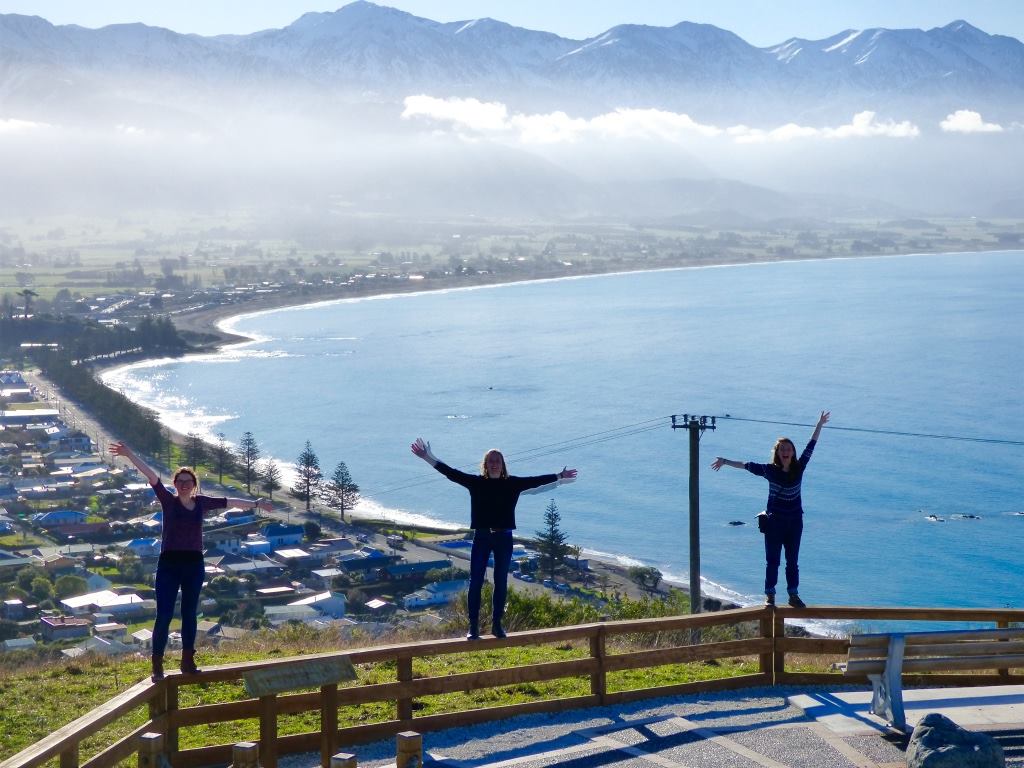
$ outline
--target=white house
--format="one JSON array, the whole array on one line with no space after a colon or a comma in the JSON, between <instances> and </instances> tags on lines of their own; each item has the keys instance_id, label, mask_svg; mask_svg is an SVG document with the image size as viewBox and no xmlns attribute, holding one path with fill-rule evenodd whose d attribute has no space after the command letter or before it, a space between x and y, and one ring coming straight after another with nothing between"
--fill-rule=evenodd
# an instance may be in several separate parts
<instances>
[{"instance_id":1,"label":"white house","mask_svg":"<svg viewBox=\"0 0 1024 768\"><path fill-rule=\"evenodd\" d=\"M302 598L287 604L290 606L307 605L313 608L323 616L339 619L346 616L346 599L344 594L330 591L326 591Z\"/></svg>"},{"instance_id":2,"label":"white house","mask_svg":"<svg viewBox=\"0 0 1024 768\"><path fill-rule=\"evenodd\" d=\"M152 638L153 634L152 630L143 628L131 634L132 642L136 644L145 650L149 650L152 646Z\"/></svg>"},{"instance_id":3,"label":"white house","mask_svg":"<svg viewBox=\"0 0 1024 768\"><path fill-rule=\"evenodd\" d=\"M310 623L321 619L321 613L309 605L284 605L282 606L269 606L265 608L264 615L271 625L276 627L291 621L298 621L304 623Z\"/></svg>"},{"instance_id":4,"label":"white house","mask_svg":"<svg viewBox=\"0 0 1024 768\"><path fill-rule=\"evenodd\" d=\"M333 583L333 579L346 573L338 568L324 568L322 569L315 569L311 571L311 576L308 582L313 585L318 585L325 589L329 589Z\"/></svg>"},{"instance_id":5,"label":"white house","mask_svg":"<svg viewBox=\"0 0 1024 768\"><path fill-rule=\"evenodd\" d=\"M155 614L156 605L155 600L145 599L134 593L119 595L109 590L102 591L73 596L59 601L64 610L74 616L81 616L92 613L105 613L118 618L142 617Z\"/></svg>"},{"instance_id":6,"label":"white house","mask_svg":"<svg viewBox=\"0 0 1024 768\"><path fill-rule=\"evenodd\" d=\"M453 580L433 583L404 597L402 602L407 610L412 610L430 606L450 603L462 592L468 589L469 580Z\"/></svg>"},{"instance_id":7,"label":"white house","mask_svg":"<svg viewBox=\"0 0 1024 768\"><path fill-rule=\"evenodd\" d=\"M63 650L62 654L70 658L76 658L88 653L94 653L109 656L123 655L134 653L135 649L115 639L107 639L93 636L88 638L78 645L74 647Z\"/></svg>"}]
</instances>

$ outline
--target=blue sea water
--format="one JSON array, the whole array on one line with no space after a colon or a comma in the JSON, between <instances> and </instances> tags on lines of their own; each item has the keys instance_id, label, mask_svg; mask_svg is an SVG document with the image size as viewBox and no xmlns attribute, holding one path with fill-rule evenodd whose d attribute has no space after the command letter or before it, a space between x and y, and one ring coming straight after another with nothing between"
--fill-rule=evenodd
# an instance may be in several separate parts
<instances>
[{"instance_id":1,"label":"blue sea water","mask_svg":"<svg viewBox=\"0 0 1024 768\"><path fill-rule=\"evenodd\" d=\"M738 469L709 470L714 456L765 462L776 436L789 435L801 450L821 409L833 412L804 479L805 530L801 558L803 596L818 604L1023 607L1024 417L1019 398L1024 358L1024 251L793 262L635 273L332 302L235 318L230 327L257 340L216 355L144 363L106 372L106 382L159 411L177 431L224 432L232 442L251 430L265 454L293 462L309 439L327 476L342 459L365 494L367 508L393 517L467 523L467 495L410 454L409 445L418 435L430 440L440 459L472 470L486 449L501 447L514 474L539 474L576 466L579 480L520 500L519 533L529 535L540 527L545 506L554 498L571 541L590 552L655 566L684 584L688 573L688 437L670 428L670 414L716 415L717 429L704 432L700 445L702 575L707 592L748 603L761 599L764 547L753 520L766 498L765 481Z\"/></svg>"}]
</instances>

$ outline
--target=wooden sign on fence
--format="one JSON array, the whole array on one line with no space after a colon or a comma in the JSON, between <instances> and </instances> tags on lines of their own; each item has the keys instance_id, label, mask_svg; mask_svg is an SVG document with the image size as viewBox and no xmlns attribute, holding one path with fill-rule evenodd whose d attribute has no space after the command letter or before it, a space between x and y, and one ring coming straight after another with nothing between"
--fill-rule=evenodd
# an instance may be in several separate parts
<instances>
[{"instance_id":1,"label":"wooden sign on fence","mask_svg":"<svg viewBox=\"0 0 1024 768\"><path fill-rule=\"evenodd\" d=\"M264 668L245 673L243 677L245 688L248 695L254 698L259 698L305 688L316 688L356 679L356 674L353 666L347 655L328 659L306 660L292 664Z\"/></svg>"}]
</instances>

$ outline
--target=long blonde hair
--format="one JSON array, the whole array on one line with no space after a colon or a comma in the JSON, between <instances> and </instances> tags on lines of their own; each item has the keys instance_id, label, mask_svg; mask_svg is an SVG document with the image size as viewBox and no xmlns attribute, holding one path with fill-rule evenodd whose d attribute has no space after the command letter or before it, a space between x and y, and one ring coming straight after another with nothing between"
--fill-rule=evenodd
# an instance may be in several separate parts
<instances>
[{"instance_id":1,"label":"long blonde hair","mask_svg":"<svg viewBox=\"0 0 1024 768\"><path fill-rule=\"evenodd\" d=\"M481 475L488 478L486 463L489 456L496 453L501 459L502 469L499 478L504 479L509 477L509 475L504 457L501 451L497 449L489 449L484 455L481 461L480 468Z\"/></svg>"}]
</instances>

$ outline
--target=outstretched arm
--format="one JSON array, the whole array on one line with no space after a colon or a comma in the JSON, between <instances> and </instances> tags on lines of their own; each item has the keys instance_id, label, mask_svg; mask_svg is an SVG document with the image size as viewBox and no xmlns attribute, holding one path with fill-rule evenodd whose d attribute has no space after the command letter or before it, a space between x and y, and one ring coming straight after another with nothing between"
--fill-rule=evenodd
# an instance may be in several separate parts
<instances>
[{"instance_id":1,"label":"outstretched arm","mask_svg":"<svg viewBox=\"0 0 1024 768\"><path fill-rule=\"evenodd\" d=\"M715 471L719 471L722 466L728 466L734 468L741 469L745 469L745 463L743 462L731 460L721 457L717 457L710 466Z\"/></svg>"},{"instance_id":2,"label":"outstretched arm","mask_svg":"<svg viewBox=\"0 0 1024 768\"><path fill-rule=\"evenodd\" d=\"M237 508L242 509L249 508L262 510L268 512L273 511L273 504L269 499L259 498L252 500L253 499L226 497L226 506L229 508Z\"/></svg>"},{"instance_id":3,"label":"outstretched arm","mask_svg":"<svg viewBox=\"0 0 1024 768\"><path fill-rule=\"evenodd\" d=\"M564 467L563 466L563 470L556 474L559 480L571 480L576 478L577 474L577 470Z\"/></svg>"},{"instance_id":4,"label":"outstretched arm","mask_svg":"<svg viewBox=\"0 0 1024 768\"><path fill-rule=\"evenodd\" d=\"M417 438L411 445L411 450L413 454L422 459L432 466L436 466L438 460L433 454L429 442L425 441L421 438Z\"/></svg>"},{"instance_id":5,"label":"outstretched arm","mask_svg":"<svg viewBox=\"0 0 1024 768\"><path fill-rule=\"evenodd\" d=\"M123 442L110 443L109 452L116 456L121 456L129 460L147 479L151 485L157 484L160 480L160 476L140 458Z\"/></svg>"},{"instance_id":6,"label":"outstretched arm","mask_svg":"<svg viewBox=\"0 0 1024 768\"><path fill-rule=\"evenodd\" d=\"M817 422L811 439L814 441L818 440L823 426L830 420L830 411L826 411L822 410Z\"/></svg>"}]
</instances>

